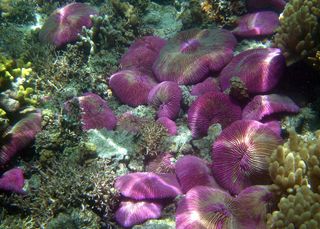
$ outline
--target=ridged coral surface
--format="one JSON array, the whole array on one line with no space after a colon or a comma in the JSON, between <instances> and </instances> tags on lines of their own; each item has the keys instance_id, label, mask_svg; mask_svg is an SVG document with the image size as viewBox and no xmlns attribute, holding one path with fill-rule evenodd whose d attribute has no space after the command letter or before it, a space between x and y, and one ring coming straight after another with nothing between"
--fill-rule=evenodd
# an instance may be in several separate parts
<instances>
[{"instance_id":1,"label":"ridged coral surface","mask_svg":"<svg viewBox=\"0 0 320 229\"><path fill-rule=\"evenodd\" d=\"M241 108L232 101L229 96L219 92L209 92L199 97L193 102L188 111L188 124L194 138L199 138L207 135L208 129L212 124L218 123L225 127L237 120L241 118Z\"/></svg>"},{"instance_id":2,"label":"ridged coral surface","mask_svg":"<svg viewBox=\"0 0 320 229\"><path fill-rule=\"evenodd\" d=\"M65 6L54 11L48 18L42 28L39 34L40 40L50 43L56 47L60 47L68 43L76 40L83 27L90 28L93 24L90 15L97 15L97 11L92 7L86 4L82 3L72 3Z\"/></svg>"},{"instance_id":3,"label":"ridged coral surface","mask_svg":"<svg viewBox=\"0 0 320 229\"><path fill-rule=\"evenodd\" d=\"M206 78L210 72L218 72L230 61L233 55L233 50L237 42L233 35L229 31L221 29L202 30L198 29L191 29L189 30L180 32L174 37L168 40L167 44L162 49L157 60L155 62L153 66L153 71L159 81L174 81L180 84L194 84L199 82Z\"/></svg>"},{"instance_id":4,"label":"ridged coral surface","mask_svg":"<svg viewBox=\"0 0 320 229\"><path fill-rule=\"evenodd\" d=\"M270 183L270 178L268 172L268 159L272 153L282 141L281 137L268 128L268 126L259 122L252 120L238 120L233 123L223 130L212 146L212 166L213 174L218 184L230 191L231 194L237 194L247 187L257 184L266 184Z\"/></svg>"},{"instance_id":5,"label":"ridged coral surface","mask_svg":"<svg viewBox=\"0 0 320 229\"><path fill-rule=\"evenodd\" d=\"M221 88L223 91L230 88L231 84L230 80L234 77L239 77L245 86L249 93L261 93L268 92L276 86L280 79L283 73L285 65L285 60L282 54L280 49L270 48L259 48L257 49L253 49L242 52L233 58L229 64L223 69L219 75L220 83Z\"/></svg>"}]
</instances>

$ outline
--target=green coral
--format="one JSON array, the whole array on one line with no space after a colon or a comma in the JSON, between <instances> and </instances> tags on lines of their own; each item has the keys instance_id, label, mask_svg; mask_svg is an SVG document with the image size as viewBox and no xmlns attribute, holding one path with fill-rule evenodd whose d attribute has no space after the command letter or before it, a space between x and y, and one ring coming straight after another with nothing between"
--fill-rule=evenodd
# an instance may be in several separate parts
<instances>
[{"instance_id":1,"label":"green coral","mask_svg":"<svg viewBox=\"0 0 320 229\"><path fill-rule=\"evenodd\" d=\"M320 44L318 36L319 36L319 29L320 29L318 20L320 16L320 0L290 0L286 5L282 15L280 17L280 25L274 37L274 46L281 49L286 59L287 64L289 65L299 60L307 57L310 52Z\"/></svg>"},{"instance_id":2,"label":"green coral","mask_svg":"<svg viewBox=\"0 0 320 229\"><path fill-rule=\"evenodd\" d=\"M36 4L34 0L1 0L0 3L0 20L3 22L10 22L20 24L28 23L36 21L35 20L35 18Z\"/></svg>"},{"instance_id":3,"label":"green coral","mask_svg":"<svg viewBox=\"0 0 320 229\"><path fill-rule=\"evenodd\" d=\"M289 130L289 140L277 148L271 156L269 169L271 178L273 182L271 188L281 198L278 204L278 209L270 214L268 217L268 226L271 228L319 228L320 222L320 181L320 131L317 131L311 135L309 134L299 135L293 130Z\"/></svg>"}]
</instances>

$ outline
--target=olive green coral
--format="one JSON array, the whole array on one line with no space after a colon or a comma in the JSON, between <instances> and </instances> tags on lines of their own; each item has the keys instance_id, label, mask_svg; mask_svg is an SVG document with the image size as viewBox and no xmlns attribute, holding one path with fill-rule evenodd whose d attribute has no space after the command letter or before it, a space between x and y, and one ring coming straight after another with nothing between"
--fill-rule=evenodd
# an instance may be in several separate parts
<instances>
[{"instance_id":1,"label":"olive green coral","mask_svg":"<svg viewBox=\"0 0 320 229\"><path fill-rule=\"evenodd\" d=\"M281 198L281 199L278 205L279 209L278 211L274 211L273 213L268 215L268 221L267 223L269 228L285 229L293 229L297 228L306 229L316 229L320 227L320 196L318 193L314 193L308 186L302 186L298 187L295 194L290 194L289 196Z\"/></svg>"},{"instance_id":2,"label":"olive green coral","mask_svg":"<svg viewBox=\"0 0 320 229\"><path fill-rule=\"evenodd\" d=\"M281 194L289 193L293 193L298 186L309 185L314 192L320 193L320 131L317 131L309 137L308 134L303 135L299 135L293 130L289 130L289 138L287 142L277 148L273 153L270 158L269 172L273 183L272 187Z\"/></svg>"},{"instance_id":3,"label":"olive green coral","mask_svg":"<svg viewBox=\"0 0 320 229\"><path fill-rule=\"evenodd\" d=\"M308 142L304 142L295 132L294 130L289 130L290 137L288 141L282 145L277 148L272 154L270 158L270 162L269 169L270 175L273 182L273 188L281 192L286 192L291 193L296 185L300 186L308 184L306 166L307 168L306 162L309 156L308 152L309 144Z\"/></svg>"},{"instance_id":4,"label":"olive green coral","mask_svg":"<svg viewBox=\"0 0 320 229\"><path fill-rule=\"evenodd\" d=\"M297 61L306 57L319 43L319 39L316 39L316 37L319 32L319 25L318 21L320 14L320 0L290 0L287 4L280 18L280 25L274 37L274 46L280 48L286 58L287 65L289 65Z\"/></svg>"}]
</instances>

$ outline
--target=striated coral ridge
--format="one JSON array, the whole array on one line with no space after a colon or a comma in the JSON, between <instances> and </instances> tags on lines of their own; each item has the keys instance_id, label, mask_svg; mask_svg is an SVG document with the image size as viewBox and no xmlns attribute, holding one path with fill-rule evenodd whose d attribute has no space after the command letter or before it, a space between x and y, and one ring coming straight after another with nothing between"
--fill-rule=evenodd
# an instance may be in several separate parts
<instances>
[{"instance_id":1,"label":"striated coral ridge","mask_svg":"<svg viewBox=\"0 0 320 229\"><path fill-rule=\"evenodd\" d=\"M320 14L320 0L314 0L312 1L308 0L292 0L287 3L282 15L280 17L280 25L274 38L274 46L280 48L286 58L287 66L301 59L306 58L309 53L319 44L319 39L317 38L319 31L319 24L318 22Z\"/></svg>"}]
</instances>

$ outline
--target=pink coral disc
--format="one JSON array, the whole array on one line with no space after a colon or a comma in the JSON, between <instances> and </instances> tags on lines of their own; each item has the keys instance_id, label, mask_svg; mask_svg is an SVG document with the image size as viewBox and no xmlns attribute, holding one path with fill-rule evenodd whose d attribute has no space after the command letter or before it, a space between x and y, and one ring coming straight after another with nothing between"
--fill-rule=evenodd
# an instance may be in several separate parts
<instances>
[{"instance_id":1,"label":"pink coral disc","mask_svg":"<svg viewBox=\"0 0 320 229\"><path fill-rule=\"evenodd\" d=\"M40 112L31 113L17 122L7 134L8 140L5 144L1 146L0 151L0 165L4 165L10 161L17 153L27 146L34 140L36 136L41 130L41 126L42 116Z\"/></svg>"},{"instance_id":2,"label":"pink coral disc","mask_svg":"<svg viewBox=\"0 0 320 229\"><path fill-rule=\"evenodd\" d=\"M215 178L219 185L228 190L232 194L237 194L246 187L257 184L265 184L270 182L268 166L269 167L268 159L273 151L282 143L282 138L265 124L252 120L238 120L233 123L223 130L212 146L212 170Z\"/></svg>"},{"instance_id":3,"label":"pink coral disc","mask_svg":"<svg viewBox=\"0 0 320 229\"><path fill-rule=\"evenodd\" d=\"M138 172L132 173L118 177L116 181L115 186L120 192L120 193L126 197L137 200L154 199L173 198L180 194L181 194L180 186L175 175L173 174L158 174L151 172Z\"/></svg>"},{"instance_id":4,"label":"pink coral disc","mask_svg":"<svg viewBox=\"0 0 320 229\"><path fill-rule=\"evenodd\" d=\"M284 0L247 0L247 5L248 9L254 11L254 10L270 8L270 7L276 10L277 11L281 12L284 10L286 3L286 1Z\"/></svg>"},{"instance_id":5,"label":"pink coral disc","mask_svg":"<svg viewBox=\"0 0 320 229\"><path fill-rule=\"evenodd\" d=\"M40 40L50 43L57 47L60 47L70 42L77 40L79 34L82 30L83 27L90 28L93 24L91 19L91 15L98 15L97 11L92 7L86 4L82 3L71 3L67 5L54 11L48 18L42 28L39 35Z\"/></svg>"},{"instance_id":6,"label":"pink coral disc","mask_svg":"<svg viewBox=\"0 0 320 229\"><path fill-rule=\"evenodd\" d=\"M107 101L103 100L99 95L92 93L86 93L82 96L78 97L79 104L81 111L81 117L82 129L86 131L90 129L98 129L107 128L105 129L110 130L114 129L117 123L117 119L115 115L112 110L108 107Z\"/></svg>"},{"instance_id":7,"label":"pink coral disc","mask_svg":"<svg viewBox=\"0 0 320 229\"><path fill-rule=\"evenodd\" d=\"M157 109L157 116L158 118L165 117L174 120L178 117L180 109L180 105L182 97L182 93L181 90L176 82L166 81L160 83L153 88L151 90L148 95L148 104L151 105Z\"/></svg>"},{"instance_id":8,"label":"pink coral disc","mask_svg":"<svg viewBox=\"0 0 320 229\"><path fill-rule=\"evenodd\" d=\"M199 138L207 135L208 129L211 125L217 123L221 124L223 128L235 121L241 119L241 108L232 101L229 96L220 92L210 92L198 97L191 105L188 111L188 124L194 138Z\"/></svg>"},{"instance_id":9,"label":"pink coral disc","mask_svg":"<svg viewBox=\"0 0 320 229\"><path fill-rule=\"evenodd\" d=\"M6 191L8 192L12 192L20 194L24 194L27 193L23 190L24 182L23 170L19 168L14 168L5 172L0 178L0 190Z\"/></svg>"},{"instance_id":10,"label":"pink coral disc","mask_svg":"<svg viewBox=\"0 0 320 229\"><path fill-rule=\"evenodd\" d=\"M153 65L153 71L156 77L160 82L165 81L174 81L180 84L194 84L200 82L206 78L210 72L218 72L230 61L233 55L233 50L237 42L234 36L229 31L221 29L204 30L196 29L193 29L181 32L169 40L165 46L161 49L159 56Z\"/></svg>"},{"instance_id":11,"label":"pink coral disc","mask_svg":"<svg viewBox=\"0 0 320 229\"><path fill-rule=\"evenodd\" d=\"M262 93L267 92L274 88L277 84L283 73L285 66L285 57L281 54L281 50L276 48L259 48L257 49L253 49L242 52L233 58L231 62L222 70L219 76L220 84L221 88L223 91L230 88L231 84L230 80L234 77L238 77L242 81L246 88L249 93Z\"/></svg>"},{"instance_id":12,"label":"pink coral disc","mask_svg":"<svg viewBox=\"0 0 320 229\"><path fill-rule=\"evenodd\" d=\"M281 112L295 113L299 112L299 108L289 97L275 94L272 94L268 95L258 95L256 96L244 107L242 115L242 119L248 119L260 121L261 120L266 116Z\"/></svg>"},{"instance_id":13,"label":"pink coral disc","mask_svg":"<svg viewBox=\"0 0 320 229\"><path fill-rule=\"evenodd\" d=\"M116 211L115 216L116 221L122 226L127 228L133 226L137 224L140 224L149 219L155 219L160 218L161 215L162 205L158 203L147 201L137 201L129 200L127 201L122 201L118 210Z\"/></svg>"},{"instance_id":14,"label":"pink coral disc","mask_svg":"<svg viewBox=\"0 0 320 229\"><path fill-rule=\"evenodd\" d=\"M196 186L208 186L213 187L218 189L222 189L215 181L212 175L211 169L208 166L207 162L198 157L190 155L186 155L179 159L176 163L175 168L176 174L182 189L183 193L187 192L192 188Z\"/></svg>"},{"instance_id":15,"label":"pink coral disc","mask_svg":"<svg viewBox=\"0 0 320 229\"><path fill-rule=\"evenodd\" d=\"M239 18L238 25L232 32L234 35L242 37L252 37L266 35L270 35L274 33L280 22L279 21L278 17L279 17L277 13L270 11L261 11L263 12L259 12L247 14Z\"/></svg>"},{"instance_id":16,"label":"pink coral disc","mask_svg":"<svg viewBox=\"0 0 320 229\"><path fill-rule=\"evenodd\" d=\"M150 91L156 84L149 76L136 70L123 70L113 74L110 78L109 83L112 90L117 97L121 102L130 106L134 107L147 104L148 100L148 95Z\"/></svg>"},{"instance_id":17,"label":"pink coral disc","mask_svg":"<svg viewBox=\"0 0 320 229\"><path fill-rule=\"evenodd\" d=\"M267 188L260 186L254 186L250 187L239 194L239 198L235 198L226 192L212 187L202 186L196 186L187 192L185 196L178 204L176 214L176 229L220 229L224 228L251 229L266 228L266 214L267 206L271 198L271 192L267 190Z\"/></svg>"},{"instance_id":18,"label":"pink coral disc","mask_svg":"<svg viewBox=\"0 0 320 229\"><path fill-rule=\"evenodd\" d=\"M204 94L208 92L220 92L220 87L217 78L209 77L203 81L192 86L191 91L191 95L194 96L199 96Z\"/></svg>"},{"instance_id":19,"label":"pink coral disc","mask_svg":"<svg viewBox=\"0 0 320 229\"><path fill-rule=\"evenodd\" d=\"M136 69L142 72L147 74L152 75L152 66L159 54L162 47L166 44L166 40L156 36L145 36L135 41L129 48L125 54L121 57L120 64L122 69Z\"/></svg>"}]
</instances>

